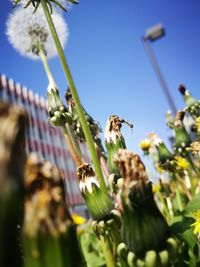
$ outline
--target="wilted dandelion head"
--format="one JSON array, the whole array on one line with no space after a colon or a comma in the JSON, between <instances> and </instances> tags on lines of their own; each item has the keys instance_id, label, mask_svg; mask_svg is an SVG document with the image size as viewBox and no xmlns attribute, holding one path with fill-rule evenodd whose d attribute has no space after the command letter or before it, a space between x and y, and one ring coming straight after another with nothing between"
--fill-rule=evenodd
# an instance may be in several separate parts
<instances>
[{"instance_id":1,"label":"wilted dandelion head","mask_svg":"<svg viewBox=\"0 0 200 267\"><path fill-rule=\"evenodd\" d=\"M10 15L7 22L7 29L6 33L9 41L12 45L20 54L28 57L34 59L39 59L39 49L42 48L49 59L57 55L57 51L52 37L42 9L38 8L37 12L33 14L33 7L31 6L25 9L20 7L15 10ZM55 12L51 15L60 40L62 46L63 48L65 44L68 36L68 28L62 16Z\"/></svg>"}]
</instances>

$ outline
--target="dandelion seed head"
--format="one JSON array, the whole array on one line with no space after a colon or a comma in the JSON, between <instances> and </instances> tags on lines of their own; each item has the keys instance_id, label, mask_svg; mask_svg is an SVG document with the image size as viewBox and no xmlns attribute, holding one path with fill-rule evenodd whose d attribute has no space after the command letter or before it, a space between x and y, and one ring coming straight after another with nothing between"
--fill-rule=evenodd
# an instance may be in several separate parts
<instances>
[{"instance_id":1,"label":"dandelion seed head","mask_svg":"<svg viewBox=\"0 0 200 267\"><path fill-rule=\"evenodd\" d=\"M49 59L57 55L57 51L52 37L45 17L42 8L39 7L36 13L33 14L33 7L31 6L25 9L20 7L15 10L10 15L7 22L7 29L6 33L8 37L10 44L22 55L34 59L39 59L39 46L43 49ZM62 46L63 48L67 40L69 34L67 25L64 20L62 16L55 12L51 16L58 34Z\"/></svg>"}]
</instances>

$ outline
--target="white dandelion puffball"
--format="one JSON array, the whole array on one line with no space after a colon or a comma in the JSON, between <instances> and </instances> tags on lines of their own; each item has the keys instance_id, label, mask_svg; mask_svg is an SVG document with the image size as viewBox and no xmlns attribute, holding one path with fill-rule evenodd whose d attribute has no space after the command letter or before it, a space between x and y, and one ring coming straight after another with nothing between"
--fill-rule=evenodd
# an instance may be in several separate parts
<instances>
[{"instance_id":1,"label":"white dandelion puffball","mask_svg":"<svg viewBox=\"0 0 200 267\"><path fill-rule=\"evenodd\" d=\"M33 59L40 59L38 52L39 52L38 47L42 47L48 58L53 57L57 55L57 51L48 25L42 8L39 7L37 11L33 15L33 7L31 6L25 9L21 7L17 8L10 15L7 22L7 29L6 33L9 41L14 48L22 55L26 56ZM69 33L67 25L61 15L55 12L52 15L52 19L54 23L62 47L64 47L68 37Z\"/></svg>"}]
</instances>

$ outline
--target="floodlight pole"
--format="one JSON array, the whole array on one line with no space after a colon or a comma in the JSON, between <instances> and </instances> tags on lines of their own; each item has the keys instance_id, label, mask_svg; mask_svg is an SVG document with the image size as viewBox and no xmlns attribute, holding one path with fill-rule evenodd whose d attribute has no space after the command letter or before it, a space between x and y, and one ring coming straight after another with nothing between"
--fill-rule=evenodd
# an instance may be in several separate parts
<instances>
[{"instance_id":1,"label":"floodlight pole","mask_svg":"<svg viewBox=\"0 0 200 267\"><path fill-rule=\"evenodd\" d=\"M169 106L171 110L173 115L176 115L177 110L173 100L170 94L170 92L166 82L164 78L162 73L155 56L152 49L151 48L150 44L149 44L151 40L147 36L143 36L142 38L142 42L144 46L146 52L148 56L154 70L157 76L161 86L163 92L165 96Z\"/></svg>"}]
</instances>

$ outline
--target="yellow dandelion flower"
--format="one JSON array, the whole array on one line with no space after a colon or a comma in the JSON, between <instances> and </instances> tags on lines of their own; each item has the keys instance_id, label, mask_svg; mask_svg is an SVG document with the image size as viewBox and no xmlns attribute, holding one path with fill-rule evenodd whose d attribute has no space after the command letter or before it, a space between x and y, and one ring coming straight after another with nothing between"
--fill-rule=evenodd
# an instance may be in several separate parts
<instances>
[{"instance_id":1,"label":"yellow dandelion flower","mask_svg":"<svg viewBox=\"0 0 200 267\"><path fill-rule=\"evenodd\" d=\"M188 169L189 168L189 164L187 160L185 158L178 156L176 156L175 159L177 164L179 168L184 169Z\"/></svg>"},{"instance_id":2,"label":"yellow dandelion flower","mask_svg":"<svg viewBox=\"0 0 200 267\"><path fill-rule=\"evenodd\" d=\"M140 147L144 152L148 152L149 150L152 146L151 142L147 139L146 139L142 141L141 141L139 145L140 145Z\"/></svg>"},{"instance_id":3,"label":"yellow dandelion flower","mask_svg":"<svg viewBox=\"0 0 200 267\"><path fill-rule=\"evenodd\" d=\"M154 193L159 192L161 188L160 184L154 184L152 187L153 194Z\"/></svg>"},{"instance_id":4,"label":"yellow dandelion flower","mask_svg":"<svg viewBox=\"0 0 200 267\"><path fill-rule=\"evenodd\" d=\"M80 225L85 223L86 221L87 220L83 217L75 213L73 213L72 216L73 221L76 225Z\"/></svg>"},{"instance_id":5,"label":"yellow dandelion flower","mask_svg":"<svg viewBox=\"0 0 200 267\"><path fill-rule=\"evenodd\" d=\"M192 228L194 225L194 232L195 236L197 233L199 236L200 232L200 210L199 210L193 214L195 218L195 221L192 225L191 223Z\"/></svg>"}]
</instances>

